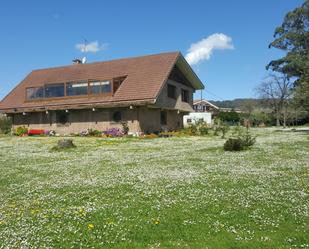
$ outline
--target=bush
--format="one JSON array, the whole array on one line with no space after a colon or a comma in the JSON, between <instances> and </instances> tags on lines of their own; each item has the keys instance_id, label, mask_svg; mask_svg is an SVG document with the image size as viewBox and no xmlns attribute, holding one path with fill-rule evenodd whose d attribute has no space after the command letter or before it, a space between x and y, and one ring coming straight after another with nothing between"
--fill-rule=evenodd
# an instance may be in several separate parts
<instances>
[{"instance_id":1,"label":"bush","mask_svg":"<svg viewBox=\"0 0 309 249\"><path fill-rule=\"evenodd\" d=\"M244 147L241 139L237 138L230 138L225 142L224 146L224 150L227 151L240 151L245 149L245 147Z\"/></svg>"},{"instance_id":2,"label":"bush","mask_svg":"<svg viewBox=\"0 0 309 249\"><path fill-rule=\"evenodd\" d=\"M102 135L102 132L98 130L92 129L88 129L88 136L93 136L98 137Z\"/></svg>"},{"instance_id":3,"label":"bush","mask_svg":"<svg viewBox=\"0 0 309 249\"><path fill-rule=\"evenodd\" d=\"M248 128L246 129L242 127L239 126L234 129L234 130L231 137L225 142L224 146L224 150L229 151L238 151L246 149L253 145L256 141L256 137L251 134Z\"/></svg>"},{"instance_id":4,"label":"bush","mask_svg":"<svg viewBox=\"0 0 309 249\"><path fill-rule=\"evenodd\" d=\"M219 112L218 117L221 120L228 123L233 124L237 124L240 120L240 116L237 112L233 111L229 111L231 112Z\"/></svg>"},{"instance_id":5,"label":"bush","mask_svg":"<svg viewBox=\"0 0 309 249\"><path fill-rule=\"evenodd\" d=\"M129 128L127 123L125 122L120 123L122 124L122 131L124 135L127 135L129 131Z\"/></svg>"},{"instance_id":6,"label":"bush","mask_svg":"<svg viewBox=\"0 0 309 249\"><path fill-rule=\"evenodd\" d=\"M5 134L9 134L11 131L12 126L12 122L10 118L5 117L1 117L0 120L0 133Z\"/></svg>"},{"instance_id":7,"label":"bush","mask_svg":"<svg viewBox=\"0 0 309 249\"><path fill-rule=\"evenodd\" d=\"M221 134L221 138L225 138L225 136L229 130L230 128L230 126L223 122L219 119L216 119L214 123L213 130L214 131L214 135L217 136L218 136L220 132Z\"/></svg>"},{"instance_id":8,"label":"bush","mask_svg":"<svg viewBox=\"0 0 309 249\"><path fill-rule=\"evenodd\" d=\"M27 134L28 132L28 128L27 128L23 126L24 127L19 127L15 130L14 135L18 136L22 136Z\"/></svg>"},{"instance_id":9,"label":"bush","mask_svg":"<svg viewBox=\"0 0 309 249\"><path fill-rule=\"evenodd\" d=\"M202 121L199 121L194 124L192 124L182 130L181 132L184 134L192 136L198 135L205 136L203 135L208 135L209 133L210 128L206 122Z\"/></svg>"}]
</instances>

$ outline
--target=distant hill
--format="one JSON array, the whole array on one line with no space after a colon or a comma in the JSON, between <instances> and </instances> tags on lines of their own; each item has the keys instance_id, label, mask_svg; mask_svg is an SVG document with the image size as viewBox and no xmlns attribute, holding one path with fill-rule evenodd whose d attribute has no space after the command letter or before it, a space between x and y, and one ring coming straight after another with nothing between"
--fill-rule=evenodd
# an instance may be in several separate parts
<instances>
[{"instance_id":1,"label":"distant hill","mask_svg":"<svg viewBox=\"0 0 309 249\"><path fill-rule=\"evenodd\" d=\"M250 108L254 109L258 108L263 108L263 101L262 99L244 98L242 99L227 100L219 101L209 100L209 102L221 108L230 108L239 109L245 111L249 109Z\"/></svg>"}]
</instances>

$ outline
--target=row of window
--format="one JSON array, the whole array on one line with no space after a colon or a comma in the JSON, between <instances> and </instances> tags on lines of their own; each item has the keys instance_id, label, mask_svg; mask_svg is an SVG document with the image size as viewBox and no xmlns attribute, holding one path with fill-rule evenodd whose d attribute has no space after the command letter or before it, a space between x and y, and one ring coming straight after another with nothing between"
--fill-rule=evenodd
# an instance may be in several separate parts
<instances>
[{"instance_id":1,"label":"row of window","mask_svg":"<svg viewBox=\"0 0 309 249\"><path fill-rule=\"evenodd\" d=\"M112 89L111 80L105 81L95 81L87 82L89 81L71 82L67 83L47 84L43 86L39 87L31 87L26 89L26 96L27 100L30 100L46 98L52 98L70 96L75 96L91 94L107 94L111 93Z\"/></svg>"},{"instance_id":2,"label":"row of window","mask_svg":"<svg viewBox=\"0 0 309 249\"><path fill-rule=\"evenodd\" d=\"M167 86L167 94L169 98L175 99L177 98L176 95L176 86L169 84ZM181 98L183 102L187 102L188 104L189 100L189 91L187 90L181 89Z\"/></svg>"},{"instance_id":3,"label":"row of window","mask_svg":"<svg viewBox=\"0 0 309 249\"><path fill-rule=\"evenodd\" d=\"M193 105L193 109L196 111L203 111L203 112L211 110L210 109L210 107L208 106L197 105Z\"/></svg>"}]
</instances>

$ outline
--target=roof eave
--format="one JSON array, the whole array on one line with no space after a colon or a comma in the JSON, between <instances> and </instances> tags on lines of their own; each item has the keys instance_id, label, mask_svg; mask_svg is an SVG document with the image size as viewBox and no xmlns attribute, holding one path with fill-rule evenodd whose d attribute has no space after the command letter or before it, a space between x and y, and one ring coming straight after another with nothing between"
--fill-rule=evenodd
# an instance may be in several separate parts
<instances>
[{"instance_id":1,"label":"roof eave","mask_svg":"<svg viewBox=\"0 0 309 249\"><path fill-rule=\"evenodd\" d=\"M198 77L189 64L186 60L181 53L180 53L178 58L176 62L176 64L179 68L185 75L192 85L195 90L200 90L205 88L205 87L202 82Z\"/></svg>"}]
</instances>

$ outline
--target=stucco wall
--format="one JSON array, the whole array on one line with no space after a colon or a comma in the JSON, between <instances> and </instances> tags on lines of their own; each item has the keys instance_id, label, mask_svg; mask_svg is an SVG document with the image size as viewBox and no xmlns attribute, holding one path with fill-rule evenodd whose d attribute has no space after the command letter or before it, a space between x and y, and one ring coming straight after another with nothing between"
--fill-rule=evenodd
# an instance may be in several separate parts
<instances>
[{"instance_id":1,"label":"stucco wall","mask_svg":"<svg viewBox=\"0 0 309 249\"><path fill-rule=\"evenodd\" d=\"M184 85L172 80L168 80L167 82L162 89L159 95L155 104L155 105L159 107L179 110L188 112L192 112L194 110L192 109L193 103L193 89L185 85ZM170 84L176 87L176 99L170 98L168 96L168 84ZM187 90L189 93L189 102L183 102L181 96L181 89Z\"/></svg>"}]
</instances>

